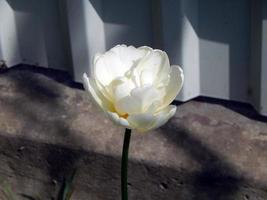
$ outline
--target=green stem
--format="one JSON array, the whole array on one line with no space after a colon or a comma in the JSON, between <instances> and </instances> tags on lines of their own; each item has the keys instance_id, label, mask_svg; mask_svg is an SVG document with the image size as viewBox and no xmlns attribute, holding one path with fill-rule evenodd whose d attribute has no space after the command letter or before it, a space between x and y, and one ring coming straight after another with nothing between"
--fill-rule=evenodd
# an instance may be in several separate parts
<instances>
[{"instance_id":1,"label":"green stem","mask_svg":"<svg viewBox=\"0 0 267 200\"><path fill-rule=\"evenodd\" d=\"M128 200L128 196L127 179L128 161L128 154L130 142L131 134L131 129L127 129L126 127L124 138L123 148L121 164L121 194L122 200Z\"/></svg>"}]
</instances>

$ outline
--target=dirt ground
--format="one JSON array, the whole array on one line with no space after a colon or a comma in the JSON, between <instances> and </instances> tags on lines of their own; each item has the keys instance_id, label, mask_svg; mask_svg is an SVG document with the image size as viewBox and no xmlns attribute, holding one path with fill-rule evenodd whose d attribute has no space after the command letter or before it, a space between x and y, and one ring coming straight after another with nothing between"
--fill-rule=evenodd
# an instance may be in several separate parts
<instances>
[{"instance_id":1,"label":"dirt ground","mask_svg":"<svg viewBox=\"0 0 267 200\"><path fill-rule=\"evenodd\" d=\"M22 65L12 68L0 74L0 178L8 182L19 199L56 199L63 182L75 169L73 200L111 200L120 199L120 160L124 129L113 125L90 100L80 84L72 82L70 76L64 72L54 70ZM178 106L176 115L164 126L154 131L145 134L133 132L130 149L129 172L129 200L267 200L267 118L260 116L247 104L225 101L209 98L198 98L182 104L175 102Z\"/></svg>"}]
</instances>

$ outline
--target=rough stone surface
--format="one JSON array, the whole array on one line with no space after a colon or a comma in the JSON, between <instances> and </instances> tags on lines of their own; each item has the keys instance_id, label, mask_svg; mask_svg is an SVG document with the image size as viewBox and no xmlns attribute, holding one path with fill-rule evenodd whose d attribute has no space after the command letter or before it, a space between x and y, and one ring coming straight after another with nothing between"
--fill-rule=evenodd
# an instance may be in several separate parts
<instances>
[{"instance_id":1,"label":"rough stone surface","mask_svg":"<svg viewBox=\"0 0 267 200\"><path fill-rule=\"evenodd\" d=\"M8 182L16 193L19 199L28 199L40 197L40 199L55 199L64 178L68 177L74 169L78 169L74 179L75 187L72 200L109 200L120 199L120 160L124 129L116 126L109 121L90 100L79 84L72 83L67 75L62 72L25 66L18 66L0 75L0 177ZM197 100L179 105L176 115L164 126L147 134L133 133L130 149L129 172L129 199L140 200L167 200L267 200L267 123L250 119L249 111L246 111L247 107L234 109L216 103ZM266 119L259 117L262 121Z\"/></svg>"}]
</instances>

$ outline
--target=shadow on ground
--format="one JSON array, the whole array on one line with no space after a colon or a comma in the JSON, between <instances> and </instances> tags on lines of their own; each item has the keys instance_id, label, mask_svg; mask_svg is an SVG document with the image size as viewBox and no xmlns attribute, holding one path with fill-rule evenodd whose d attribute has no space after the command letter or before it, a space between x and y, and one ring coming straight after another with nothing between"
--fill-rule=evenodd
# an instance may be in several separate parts
<instances>
[{"instance_id":1,"label":"shadow on ground","mask_svg":"<svg viewBox=\"0 0 267 200\"><path fill-rule=\"evenodd\" d=\"M20 138L10 138L0 136L0 142L1 152L0 156L1 162L5 161L8 162L8 168L1 169L1 176L8 177L11 183L14 178L16 183L14 188L17 193L31 195L32 197L41 196L45 199L50 199L56 195L62 179L77 168L77 173L74 180L75 186L74 199L119 199L120 193L120 158L81 150L70 149L63 146L38 143ZM198 172L190 173L185 169L177 169L140 162L130 159L129 168L129 187L130 199L141 199L148 200L152 199L189 200L210 200L265 199L266 191L261 185L250 185L250 181L234 176L234 169L223 161L192 138L188 137L186 133L181 132L180 145L189 153L203 165L203 169ZM28 187L34 187L35 189L29 194Z\"/></svg>"},{"instance_id":2,"label":"shadow on ground","mask_svg":"<svg viewBox=\"0 0 267 200\"><path fill-rule=\"evenodd\" d=\"M119 199L120 185L120 158L109 156L95 152L89 152L56 144L48 144L23 138L23 133L21 137L0 136L0 175L5 177L15 184L14 188L19 194L32 196L41 195L46 199L50 199L55 196L64 177L68 176L75 168L79 169L75 178L75 186L74 199ZM197 161L201 166L200 170L192 172L188 169L180 168L175 169L150 163L130 159L129 170L129 185L130 199L147 200L151 199L190 200L232 200L264 199L267 195L266 187L260 183L256 184L238 174L233 166L191 135L188 131L178 127L172 121L160 129L161 133L167 138L169 142L184 150L188 156ZM64 72L26 66L18 66L7 71L12 82L21 93L37 104L30 105L26 102L21 102L19 98L11 100L7 96L0 98L1 102L17 113L18 117L27 118L32 122L36 122L31 126L38 126L36 130L43 128L47 129L47 134L61 134L62 138L71 137L72 142L78 145L84 139L77 137L72 137L72 133L64 119L55 121L44 119L38 114L38 105L42 105L52 115L60 115L65 108L60 101L62 93L58 87L47 87L46 82L42 82L31 75L27 76L26 72L42 74L70 87L82 89L81 85L72 82L70 77ZM29 131L30 123L21 132ZM22 75L14 71L23 71ZM56 130L51 133L51 129ZM2 73L1 77L6 76Z\"/></svg>"},{"instance_id":3,"label":"shadow on ground","mask_svg":"<svg viewBox=\"0 0 267 200\"><path fill-rule=\"evenodd\" d=\"M169 142L184 150L187 155L197 161L197 163L201 165L200 170L192 174L186 176L190 177L186 180L189 181L188 185L190 185L190 193L193 194L189 199L195 200L199 200L203 199L207 200L222 199L238 199L237 197L238 193L240 195L241 188L246 186L249 182L240 177L233 166L229 163L228 163L220 156L206 146L199 140L193 136L187 131L181 128L177 127L177 125L172 121L161 128L161 134L168 138L168 142Z\"/></svg>"}]
</instances>

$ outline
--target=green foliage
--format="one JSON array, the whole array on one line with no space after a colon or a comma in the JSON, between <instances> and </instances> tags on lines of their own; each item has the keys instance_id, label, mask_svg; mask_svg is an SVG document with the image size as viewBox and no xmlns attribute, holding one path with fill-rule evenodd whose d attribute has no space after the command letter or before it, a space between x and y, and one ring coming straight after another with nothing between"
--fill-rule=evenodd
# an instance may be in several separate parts
<instances>
[{"instance_id":1,"label":"green foliage","mask_svg":"<svg viewBox=\"0 0 267 200\"><path fill-rule=\"evenodd\" d=\"M58 195L57 200L70 200L74 190L73 184L73 180L76 173L76 170L74 170L69 177L65 178L64 179ZM3 200L16 200L18 199L16 194L13 191L9 183L5 180L0 178L0 199ZM25 194L21 194L22 197L26 200L41 200L41 198L39 197L33 197Z\"/></svg>"},{"instance_id":2,"label":"green foliage","mask_svg":"<svg viewBox=\"0 0 267 200\"><path fill-rule=\"evenodd\" d=\"M2 179L0 179L0 188L1 194L0 192L1 196L0 197L5 199L2 200L15 200L17 199L15 194L12 190L10 184L6 181Z\"/></svg>"},{"instance_id":3,"label":"green foliage","mask_svg":"<svg viewBox=\"0 0 267 200\"><path fill-rule=\"evenodd\" d=\"M60 189L57 200L70 200L74 190L73 181L74 177L76 173L76 170L74 170L69 177L65 178L64 178L62 186Z\"/></svg>"}]
</instances>

